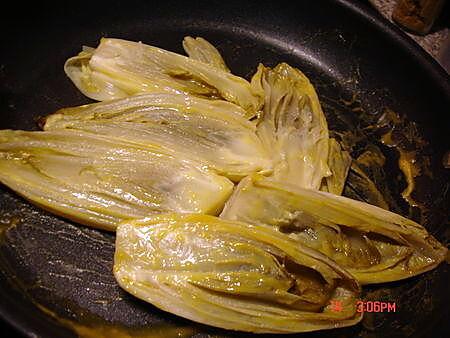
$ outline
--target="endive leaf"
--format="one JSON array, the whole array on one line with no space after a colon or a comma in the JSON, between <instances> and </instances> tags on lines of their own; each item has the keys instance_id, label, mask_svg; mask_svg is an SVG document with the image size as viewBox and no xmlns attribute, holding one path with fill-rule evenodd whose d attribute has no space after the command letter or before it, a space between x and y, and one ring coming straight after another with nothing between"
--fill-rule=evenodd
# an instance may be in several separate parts
<instances>
[{"instance_id":1,"label":"endive leaf","mask_svg":"<svg viewBox=\"0 0 450 338\"><path fill-rule=\"evenodd\" d=\"M261 107L263 93L251 87L247 81L222 70L212 65L181 55L141 43L117 39L102 38L99 46L93 51L83 52L67 61L64 68L67 75L86 96L100 101L124 97L139 93L152 92L185 93L212 98L221 98L239 105L247 111L247 117L253 117Z\"/></svg>"},{"instance_id":2,"label":"endive leaf","mask_svg":"<svg viewBox=\"0 0 450 338\"><path fill-rule=\"evenodd\" d=\"M349 153L341 149L340 145L335 139L331 138L329 140L329 148L328 165L331 172L330 176L324 178L320 190L332 193L336 195L341 195L344 189L345 184L348 172L352 162L352 159Z\"/></svg>"},{"instance_id":3,"label":"endive leaf","mask_svg":"<svg viewBox=\"0 0 450 338\"><path fill-rule=\"evenodd\" d=\"M302 244L318 250L331 258L354 275L360 283L364 284L394 281L410 277L432 269L445 259L447 251L441 244L420 225L401 216L378 207L333 194L313 190L303 189L297 186L275 182L263 177L255 175L242 180L226 205L221 215L223 219L236 220L256 224L269 225L282 232L290 234L290 237Z\"/></svg>"},{"instance_id":4,"label":"endive leaf","mask_svg":"<svg viewBox=\"0 0 450 338\"><path fill-rule=\"evenodd\" d=\"M183 39L183 47L185 51L189 56L191 58L211 65L226 72L230 72L229 68L226 66L225 62L217 49L211 44L206 40L200 37L194 38L188 36Z\"/></svg>"},{"instance_id":5,"label":"endive leaf","mask_svg":"<svg viewBox=\"0 0 450 338\"><path fill-rule=\"evenodd\" d=\"M323 179L331 174L328 164L329 142L328 129L325 117L321 109L318 98L313 86L302 72L282 62L272 70L260 64L257 72L252 79L252 86L259 91L264 91L265 95L264 108L257 127L257 132L266 148L270 150L276 162L274 169L273 179L282 182L292 183L304 188L319 189Z\"/></svg>"},{"instance_id":6,"label":"endive leaf","mask_svg":"<svg viewBox=\"0 0 450 338\"><path fill-rule=\"evenodd\" d=\"M54 213L86 225L112 230L124 219L145 217L150 214L170 211L181 212L218 213L231 192L233 185L228 179L207 171L191 161L174 157L157 148L141 147L130 143L120 142L80 131L68 130L60 130L45 132L33 132L2 130L0 134L0 181L32 202Z\"/></svg>"},{"instance_id":7,"label":"endive leaf","mask_svg":"<svg viewBox=\"0 0 450 338\"><path fill-rule=\"evenodd\" d=\"M63 109L46 118L43 130L69 129L84 130L100 135L104 135L117 140L126 141L145 146L149 145L163 148L167 152L183 158L194 160L230 178L238 180L243 177L252 173L270 170L272 161L255 133L255 125L242 116L243 110L234 104L224 101L203 99L188 95L176 94L144 94L127 98L70 108Z\"/></svg>"},{"instance_id":8,"label":"endive leaf","mask_svg":"<svg viewBox=\"0 0 450 338\"><path fill-rule=\"evenodd\" d=\"M361 318L361 314L356 312L356 303L360 287L348 273L328 258L269 227L222 220L212 216L189 214L168 214L121 223L117 230L114 274L120 286L132 294L164 310L198 322L228 329L254 332L287 333L336 328L356 324ZM334 300L342 305L342 311L333 311L331 304Z\"/></svg>"},{"instance_id":9,"label":"endive leaf","mask_svg":"<svg viewBox=\"0 0 450 338\"><path fill-rule=\"evenodd\" d=\"M351 198L363 201L387 210L389 210L389 206L385 199L383 195L375 184L361 168L355 160L351 165L348 175L346 190L346 195Z\"/></svg>"}]
</instances>

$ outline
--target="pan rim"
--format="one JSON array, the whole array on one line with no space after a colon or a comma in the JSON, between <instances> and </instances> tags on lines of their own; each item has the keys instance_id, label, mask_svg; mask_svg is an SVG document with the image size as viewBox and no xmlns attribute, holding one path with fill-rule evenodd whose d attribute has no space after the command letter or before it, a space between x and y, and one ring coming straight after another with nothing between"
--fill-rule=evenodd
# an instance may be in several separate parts
<instances>
[{"instance_id":1,"label":"pan rim","mask_svg":"<svg viewBox=\"0 0 450 338\"><path fill-rule=\"evenodd\" d=\"M425 50L409 36L397 26L368 5L351 0L335 0L338 4L362 17L373 27L385 33L385 36L394 42L414 58L414 61L420 64L429 75L438 83L442 90L446 95L446 99L450 102L450 74Z\"/></svg>"}]
</instances>

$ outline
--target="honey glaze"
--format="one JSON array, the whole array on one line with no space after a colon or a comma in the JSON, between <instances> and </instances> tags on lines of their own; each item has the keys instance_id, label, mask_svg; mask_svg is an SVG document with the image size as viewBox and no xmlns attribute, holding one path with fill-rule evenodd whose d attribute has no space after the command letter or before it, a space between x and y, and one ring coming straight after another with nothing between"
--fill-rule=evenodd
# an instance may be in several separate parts
<instances>
[{"instance_id":1,"label":"honey glaze","mask_svg":"<svg viewBox=\"0 0 450 338\"><path fill-rule=\"evenodd\" d=\"M428 144L420 134L417 126L414 122L408 121L406 119L390 109L386 109L384 113L378 121L376 126L379 130L380 140L382 144L390 148L395 149L398 155L398 166L402 173L406 182L406 186L401 194L403 199L413 208L419 208L422 214L426 213L427 207L421 201L420 196L415 196L416 190L416 183L419 178L426 180L433 180L433 175L431 169L431 161L426 151Z\"/></svg>"}]
</instances>

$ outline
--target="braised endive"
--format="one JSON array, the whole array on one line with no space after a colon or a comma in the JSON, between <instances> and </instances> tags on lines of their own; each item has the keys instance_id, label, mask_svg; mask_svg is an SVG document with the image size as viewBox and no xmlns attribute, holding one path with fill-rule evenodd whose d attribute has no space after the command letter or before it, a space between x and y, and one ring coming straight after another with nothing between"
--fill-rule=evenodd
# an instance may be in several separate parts
<instances>
[{"instance_id":1,"label":"braised endive","mask_svg":"<svg viewBox=\"0 0 450 338\"><path fill-rule=\"evenodd\" d=\"M260 64L251 82L232 74L217 49L204 39L187 37L182 42L188 57L141 43L103 37L97 49L85 47L80 54L67 60L64 69L77 88L88 97L103 102L62 109L40 120L43 132L0 130L0 182L44 209L82 224L117 231L114 274L121 288L161 309L194 321L227 329L261 333L292 333L344 327L358 323L363 315L356 310L361 285L399 280L433 269L446 258L447 250L420 225L388 210L392 197L374 184L383 181L384 158L377 146L360 153L354 163L346 149L354 150L341 133L330 139L327 122L314 87L302 71L282 63L271 69ZM346 195L374 203L379 207L340 196L345 188Z\"/></svg>"},{"instance_id":2,"label":"braised endive","mask_svg":"<svg viewBox=\"0 0 450 338\"><path fill-rule=\"evenodd\" d=\"M293 185L276 182L261 176L257 175L243 179L227 203L221 215L225 219L241 221L256 224L268 225L281 232L287 234L300 245L305 245L317 250L331 258L354 275L361 284L379 283L404 279L432 269L445 259L448 250L441 244L420 225L399 215L371 205L344 197L324 192L305 189Z\"/></svg>"},{"instance_id":3,"label":"braised endive","mask_svg":"<svg viewBox=\"0 0 450 338\"><path fill-rule=\"evenodd\" d=\"M224 220L212 216L189 214L169 214L121 223L117 230L114 274L121 287L132 294L164 310L198 322L228 329L264 333L284 333L301 332L342 327L356 324L361 318L361 313L356 313L356 303L359 293L359 286L352 276L328 258L281 233L269 227ZM335 300L342 306L341 312L334 310L332 304Z\"/></svg>"},{"instance_id":4,"label":"braised endive","mask_svg":"<svg viewBox=\"0 0 450 338\"><path fill-rule=\"evenodd\" d=\"M252 173L268 171L271 167L271 160L255 132L256 128L254 124L243 117L244 111L236 105L225 101L201 99L190 95L180 94L143 94L137 96L92 104L83 106L63 109L45 119L44 130L71 129L82 130L107 136L112 139L131 142L144 146L160 147L176 156L196 161L232 179L239 179Z\"/></svg>"},{"instance_id":5,"label":"braised endive","mask_svg":"<svg viewBox=\"0 0 450 338\"><path fill-rule=\"evenodd\" d=\"M304 188L319 189L339 195L342 193L349 167L351 163L351 157L347 152L342 150L339 144L335 139L329 138L327 123L316 92L309 80L301 71L285 63L281 63L272 69L260 64L256 73L252 79L251 85L259 91L263 91L265 99L263 109L257 124L257 132L265 146L271 154L275 163L274 171L272 178L277 181L291 183Z\"/></svg>"},{"instance_id":6,"label":"braised endive","mask_svg":"<svg viewBox=\"0 0 450 338\"><path fill-rule=\"evenodd\" d=\"M348 172L352 163L352 159L349 153L343 150L338 142L334 139L330 137L329 143L328 166L332 175L324 177L321 184L320 190L332 193L336 195L341 195L344 189L347 177Z\"/></svg>"},{"instance_id":7,"label":"braised endive","mask_svg":"<svg viewBox=\"0 0 450 338\"><path fill-rule=\"evenodd\" d=\"M188 57L141 43L118 39L102 38L100 44L96 49L86 48L78 55L67 60L64 68L67 75L84 95L100 101L125 97L135 94L148 92L185 93L211 98L221 98L239 105L246 110L248 118L255 116L262 104L263 94L258 88L253 88L247 81L224 70L223 66L219 67L214 64L195 60L199 57ZM188 41L185 46L192 56L194 49ZM218 55L213 63L217 62Z\"/></svg>"},{"instance_id":8,"label":"braised endive","mask_svg":"<svg viewBox=\"0 0 450 338\"><path fill-rule=\"evenodd\" d=\"M106 138L85 132L72 130L59 130L44 132L33 132L2 130L0 134L0 181L24 197L47 210L80 223L114 231L119 222L131 218L142 218L154 213L167 212L194 212L214 214L220 210L231 192L233 185L228 179L208 171L196 163L183 158L178 158L166 153L160 148L145 147Z\"/></svg>"},{"instance_id":9,"label":"braised endive","mask_svg":"<svg viewBox=\"0 0 450 338\"><path fill-rule=\"evenodd\" d=\"M225 62L217 49L211 44L206 40L200 37L194 38L188 36L183 39L183 48L190 58L209 64L226 72L230 72L229 68L227 67Z\"/></svg>"},{"instance_id":10,"label":"braised endive","mask_svg":"<svg viewBox=\"0 0 450 338\"><path fill-rule=\"evenodd\" d=\"M265 100L262 114L258 122L257 131L263 143L273 156L275 163L273 178L283 182L289 182L305 188L319 189L323 178L332 175L328 166L329 142L327 123L314 88L305 75L298 70L282 62L273 69L259 65L257 73L253 77L251 82L253 87L265 93Z\"/></svg>"}]
</instances>

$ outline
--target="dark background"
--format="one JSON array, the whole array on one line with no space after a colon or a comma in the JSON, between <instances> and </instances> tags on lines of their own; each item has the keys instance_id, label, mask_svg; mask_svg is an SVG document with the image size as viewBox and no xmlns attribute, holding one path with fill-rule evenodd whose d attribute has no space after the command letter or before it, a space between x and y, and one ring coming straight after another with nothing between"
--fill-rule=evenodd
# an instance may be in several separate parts
<instances>
[{"instance_id":1,"label":"dark background","mask_svg":"<svg viewBox=\"0 0 450 338\"><path fill-rule=\"evenodd\" d=\"M7 10L3 9L0 14L0 42L2 47L0 60L14 61L19 65L24 64L24 69L19 66L14 68L13 73L9 73L9 68L3 68L3 63L0 63L0 107L8 106L10 101L19 102L16 97L11 96L11 88L24 95L30 88L38 90L40 83L33 83L34 79L38 79L44 65L53 60L50 55L54 54L56 58L66 51L53 50L53 37L58 36L56 29L64 30L72 25L76 24L83 28L95 26L98 19L100 25L104 23L101 16L107 13L110 18L119 20L124 14L116 9L121 7L119 0L104 4L100 2L74 2L65 4L61 2L56 4L42 3L31 7L26 3L21 2L11 3L11 7ZM2 111L2 124L12 127L23 128L36 128L35 122L29 119L27 114L19 107L15 112L12 107L8 112ZM64 101L73 104L85 103L86 99L80 94L75 93L75 89L71 87L70 83L65 82L62 89L70 89L71 94L63 97L59 103L51 100L47 102L40 101L40 97L34 99L37 106L45 104L49 107L48 110L59 108ZM428 331L427 335L431 337L450 337L449 325L450 321L447 305L446 312L432 331ZM42 54L26 53L15 55L21 44L24 51L34 50L29 45L40 45L40 50L48 50ZM7 331L9 337L20 336L13 332L8 324L2 322L0 328L2 333ZM215 5L213 1L209 2L190 1L188 7L194 9L197 5L205 7L205 3L209 3L212 10ZM21 84L13 79L27 78L31 87L20 88ZM448 145L450 141L448 137L443 137L444 133L439 133L443 139L436 138L436 142ZM121 4L126 8L132 8L137 1L126 1ZM441 129L449 125L449 116L443 116ZM274 1L270 7L275 11L272 15L276 15L277 4L283 6L281 2ZM420 121L430 121L430 116L417 116L414 117ZM60 72L61 64L55 64L54 68ZM147 8L151 9L153 5L150 1ZM107 8L115 8L116 12L112 11ZM415 93L409 99L414 100ZM382 50L379 57L383 58ZM9 46L15 46L10 51ZM442 18L440 22L447 22ZM155 11L158 7L155 2ZM444 293L449 290L440 290ZM48 92L49 97L54 97ZM173 9L178 8L174 4ZM186 15L191 14L187 10ZM410 318L412 322L416 318ZM404 77L408 76L405 71ZM23 117L21 120L16 117ZM245 69L241 70L245 74Z\"/></svg>"}]
</instances>

